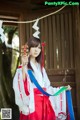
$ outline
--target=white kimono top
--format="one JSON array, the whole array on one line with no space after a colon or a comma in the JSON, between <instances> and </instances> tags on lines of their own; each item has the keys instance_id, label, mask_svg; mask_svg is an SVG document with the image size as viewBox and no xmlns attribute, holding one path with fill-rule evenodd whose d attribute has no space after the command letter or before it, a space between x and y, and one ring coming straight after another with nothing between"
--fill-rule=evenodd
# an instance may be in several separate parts
<instances>
[{"instance_id":1,"label":"white kimono top","mask_svg":"<svg viewBox=\"0 0 80 120\"><path fill-rule=\"evenodd\" d=\"M33 84L35 83L32 83L29 77L27 70L27 68L25 68L25 71L27 75L27 78L28 82L27 80L28 89L30 94L27 96L24 90L24 85L22 75L22 68L18 68L14 77L13 82L13 87L15 94L15 103L19 106L19 110L22 111L23 114L27 115L35 111L35 107L34 94L33 89L37 87ZM44 68L43 68L42 72L43 70L43 75L42 75L40 66L41 65L37 64L37 68L32 62L30 62L32 67L34 71L34 73L33 73L40 86L43 88L46 88L47 92L51 94L53 94L59 90L60 89L59 87L55 88L54 86L54 88L50 85L50 81L49 80L46 72ZM50 96L49 99L51 103L52 107L53 108L56 115L57 117L60 112L64 112L66 115L66 97L65 90L64 92L57 96Z\"/></svg>"}]
</instances>

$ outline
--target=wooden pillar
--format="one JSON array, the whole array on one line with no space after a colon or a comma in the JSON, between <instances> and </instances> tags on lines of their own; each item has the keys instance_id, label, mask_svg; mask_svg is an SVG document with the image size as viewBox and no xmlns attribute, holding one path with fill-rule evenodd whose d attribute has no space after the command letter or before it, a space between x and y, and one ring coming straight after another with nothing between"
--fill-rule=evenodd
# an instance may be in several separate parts
<instances>
[{"instance_id":1,"label":"wooden pillar","mask_svg":"<svg viewBox=\"0 0 80 120\"><path fill-rule=\"evenodd\" d=\"M73 28L74 32L73 30L74 38L74 53L75 67L75 72L76 86L76 96L74 97L77 97L77 117L79 117L75 120L80 120L80 21L79 16L80 18L80 13L79 6L75 6L73 9L74 13L74 19L73 26L74 24Z\"/></svg>"},{"instance_id":2,"label":"wooden pillar","mask_svg":"<svg viewBox=\"0 0 80 120\"><path fill-rule=\"evenodd\" d=\"M26 42L26 24L24 23L19 23L18 27L19 25L19 48L21 54L21 46L25 44ZM25 14L21 14L19 20L20 21L26 21L25 18L26 20L26 15ZM20 60L21 62L21 58L20 56Z\"/></svg>"},{"instance_id":3,"label":"wooden pillar","mask_svg":"<svg viewBox=\"0 0 80 120\"><path fill-rule=\"evenodd\" d=\"M20 42L19 40L20 46L24 44L25 44L26 40L26 23L19 23L19 36ZM26 15L25 14L21 14L19 20L20 21L26 21Z\"/></svg>"}]
</instances>

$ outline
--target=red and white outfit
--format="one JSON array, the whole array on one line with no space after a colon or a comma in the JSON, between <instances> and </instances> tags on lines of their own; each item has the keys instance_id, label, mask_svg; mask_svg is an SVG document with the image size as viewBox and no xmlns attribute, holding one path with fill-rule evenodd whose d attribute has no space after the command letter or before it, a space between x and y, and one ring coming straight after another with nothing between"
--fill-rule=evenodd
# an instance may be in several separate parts
<instances>
[{"instance_id":1,"label":"red and white outfit","mask_svg":"<svg viewBox=\"0 0 80 120\"><path fill-rule=\"evenodd\" d=\"M25 70L27 77L24 83L24 80L23 82L22 73L22 67L20 67L18 68L13 80L13 87L15 94L15 101L18 106L19 106L20 114L20 120L56 120L56 118L59 114L60 113L65 113L66 115L66 98L65 91L60 95L53 97L55 96L50 96L50 97L43 95L34 84L35 83L32 83L27 72L27 68L25 68ZM43 75L42 75L40 66L41 65L37 64L37 68L32 62L30 62L34 72L33 73L40 86L47 92L51 94L53 94L58 90L60 89L58 88L53 88L51 85L50 87L50 82L47 75L45 70L44 68L42 69ZM66 119L62 119L60 120L64 120Z\"/></svg>"}]
</instances>

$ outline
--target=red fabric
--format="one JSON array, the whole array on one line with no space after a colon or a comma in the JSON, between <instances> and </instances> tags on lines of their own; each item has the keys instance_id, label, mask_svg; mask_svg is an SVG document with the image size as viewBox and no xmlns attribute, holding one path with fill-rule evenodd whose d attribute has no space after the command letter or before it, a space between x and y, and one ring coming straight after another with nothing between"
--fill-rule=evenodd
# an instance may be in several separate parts
<instances>
[{"instance_id":1,"label":"red fabric","mask_svg":"<svg viewBox=\"0 0 80 120\"><path fill-rule=\"evenodd\" d=\"M41 96L41 92L36 88L37 89L34 89L35 103L35 112L28 115L23 115L25 114L20 113L20 120L56 120L55 114L53 108L52 110L51 104L49 100L49 97L45 96Z\"/></svg>"},{"instance_id":2,"label":"red fabric","mask_svg":"<svg viewBox=\"0 0 80 120\"><path fill-rule=\"evenodd\" d=\"M42 45L42 63L41 67L44 67L44 48L46 44L44 42L40 45Z\"/></svg>"},{"instance_id":3,"label":"red fabric","mask_svg":"<svg viewBox=\"0 0 80 120\"><path fill-rule=\"evenodd\" d=\"M28 90L28 85L27 76L26 79L24 81L24 89L27 96L30 94Z\"/></svg>"},{"instance_id":4,"label":"red fabric","mask_svg":"<svg viewBox=\"0 0 80 120\"><path fill-rule=\"evenodd\" d=\"M18 65L18 68L22 68L21 64L19 67Z\"/></svg>"},{"instance_id":5,"label":"red fabric","mask_svg":"<svg viewBox=\"0 0 80 120\"><path fill-rule=\"evenodd\" d=\"M68 113L67 118L67 120L70 120L70 115Z\"/></svg>"},{"instance_id":6,"label":"red fabric","mask_svg":"<svg viewBox=\"0 0 80 120\"><path fill-rule=\"evenodd\" d=\"M66 106L67 116L67 120L70 120L70 116L68 110L68 106L66 102Z\"/></svg>"}]
</instances>

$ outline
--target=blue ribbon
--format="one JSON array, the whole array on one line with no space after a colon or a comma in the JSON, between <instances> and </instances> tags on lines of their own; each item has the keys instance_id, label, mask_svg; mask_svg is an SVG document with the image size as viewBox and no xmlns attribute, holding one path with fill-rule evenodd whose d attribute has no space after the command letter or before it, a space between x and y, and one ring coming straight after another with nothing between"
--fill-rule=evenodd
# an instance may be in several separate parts
<instances>
[{"instance_id":1,"label":"blue ribbon","mask_svg":"<svg viewBox=\"0 0 80 120\"><path fill-rule=\"evenodd\" d=\"M65 90L67 90L67 87L63 87L54 94L52 95L43 90L42 88L38 83L32 72L32 70L28 70L28 72L30 79L35 85L44 95L49 96L56 96L63 92Z\"/></svg>"},{"instance_id":2,"label":"blue ribbon","mask_svg":"<svg viewBox=\"0 0 80 120\"><path fill-rule=\"evenodd\" d=\"M73 107L71 94L71 91L66 91L66 95L68 107L69 117L70 115L70 120L75 120Z\"/></svg>"},{"instance_id":3,"label":"blue ribbon","mask_svg":"<svg viewBox=\"0 0 80 120\"><path fill-rule=\"evenodd\" d=\"M53 95L49 94L43 90L41 86L39 85L32 72L32 70L28 70L28 72L30 79L36 86L41 92L47 96L51 96Z\"/></svg>"}]
</instances>

